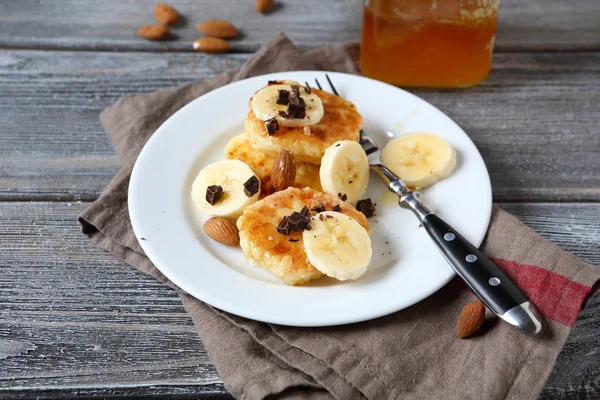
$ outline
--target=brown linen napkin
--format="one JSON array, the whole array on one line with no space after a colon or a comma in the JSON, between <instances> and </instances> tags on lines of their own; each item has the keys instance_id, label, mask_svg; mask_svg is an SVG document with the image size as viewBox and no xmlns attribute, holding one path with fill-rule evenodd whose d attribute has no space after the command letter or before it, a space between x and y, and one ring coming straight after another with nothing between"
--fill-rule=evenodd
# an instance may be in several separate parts
<instances>
[{"instance_id":1,"label":"brown linen napkin","mask_svg":"<svg viewBox=\"0 0 600 400\"><path fill-rule=\"evenodd\" d=\"M395 399L462 399L535 398L540 392L592 286L600 277L600 270L577 259L544 240L505 211L495 207L487 236L482 248L520 285L546 318L547 328L543 337L529 337L492 317L486 321L481 334L464 341L456 337L456 320L462 306L474 296L457 280L416 305L391 315L363 323L325 328L295 328L262 323L238 317L210 307L179 290L160 273L143 253L131 228L127 204L127 191L132 167L145 142L164 121L188 102L213 89L239 79L274 71L320 69L357 73L357 43L332 47L301 54L282 33L268 43L239 70L223 73L212 78L180 87L147 94L127 96L103 112L100 118L121 159L123 167L94 203L79 218L83 231L95 245L117 255L134 267L156 278L177 290L196 327L199 335L227 388L238 399L259 399L271 395L280 398Z\"/></svg>"}]
</instances>

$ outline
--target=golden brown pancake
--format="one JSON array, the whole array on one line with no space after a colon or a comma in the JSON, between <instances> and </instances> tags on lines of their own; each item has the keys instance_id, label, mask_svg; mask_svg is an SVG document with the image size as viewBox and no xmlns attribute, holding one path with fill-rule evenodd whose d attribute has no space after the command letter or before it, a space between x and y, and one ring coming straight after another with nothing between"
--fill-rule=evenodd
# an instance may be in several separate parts
<instances>
[{"instance_id":1,"label":"golden brown pancake","mask_svg":"<svg viewBox=\"0 0 600 400\"><path fill-rule=\"evenodd\" d=\"M248 140L247 135L243 133L230 140L225 149L225 159L236 159L246 163L261 180L261 198L273 193L274 189L271 183L271 169L277 157L254 148ZM319 166L307 163L296 162L296 178L294 186L299 188L310 187L318 191L322 191L319 174Z\"/></svg>"},{"instance_id":2,"label":"golden brown pancake","mask_svg":"<svg viewBox=\"0 0 600 400\"><path fill-rule=\"evenodd\" d=\"M318 165L326 149L335 142L341 140L347 140L358 141L363 118L357 111L355 105L339 97L316 89L312 90L322 100L324 111L323 118L316 125L303 127L282 127L272 135L269 135L264 125L264 121L257 118L254 114L251 107L246 117L245 128L249 140L255 148L259 149L268 154L277 156L282 149L288 149L293 153L296 161L312 163Z\"/></svg>"},{"instance_id":3,"label":"golden brown pancake","mask_svg":"<svg viewBox=\"0 0 600 400\"><path fill-rule=\"evenodd\" d=\"M245 209L242 216L237 220L237 226L240 232L240 245L245 255L251 264L270 270L287 284L292 285L298 285L323 276L309 261L303 247L302 232L291 232L289 236L279 233L276 228L284 216L288 216L295 211L300 211L306 204L310 209L323 205L328 211L338 204L341 208L341 212L355 219L369 232L370 230L365 216L350 205L332 196L307 188L302 189L294 188L289 188L268 196Z\"/></svg>"}]
</instances>

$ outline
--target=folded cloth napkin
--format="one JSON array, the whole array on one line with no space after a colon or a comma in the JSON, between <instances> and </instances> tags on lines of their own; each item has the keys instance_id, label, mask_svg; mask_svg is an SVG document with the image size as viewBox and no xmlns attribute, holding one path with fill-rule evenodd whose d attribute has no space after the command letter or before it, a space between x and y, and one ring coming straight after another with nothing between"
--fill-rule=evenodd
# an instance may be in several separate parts
<instances>
[{"instance_id":1,"label":"folded cloth napkin","mask_svg":"<svg viewBox=\"0 0 600 400\"><path fill-rule=\"evenodd\" d=\"M548 323L542 337L530 337L491 317L484 325L483 333L467 340L457 339L456 321L462 307L475 297L456 279L433 295L408 309L374 320L350 325L320 328L298 328L262 323L235 316L213 308L188 295L176 287L153 266L140 247L131 226L128 213L127 192L132 167L145 142L162 123L184 105L201 95L230 82L265 73L292 70L328 70L357 73L358 45L354 43L317 50L301 54L282 33L262 48L238 70L226 72L209 79L154 93L126 96L102 113L100 118L121 159L123 167L94 203L79 217L83 232L89 236L95 245L117 255L131 265L169 285L178 292L185 308L192 318L198 333L225 386L238 399L259 399L271 395L277 398L402 399L462 399L535 398L540 392L592 286L600 277L600 269L588 265L546 241L500 208L494 208L488 233L481 249L514 279L536 305Z\"/></svg>"}]
</instances>

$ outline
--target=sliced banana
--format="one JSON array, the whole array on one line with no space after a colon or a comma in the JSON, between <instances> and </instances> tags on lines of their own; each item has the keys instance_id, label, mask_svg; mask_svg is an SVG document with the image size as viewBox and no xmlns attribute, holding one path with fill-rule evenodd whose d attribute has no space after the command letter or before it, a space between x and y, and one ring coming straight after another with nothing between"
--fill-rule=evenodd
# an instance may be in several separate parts
<instances>
[{"instance_id":1,"label":"sliced banana","mask_svg":"<svg viewBox=\"0 0 600 400\"><path fill-rule=\"evenodd\" d=\"M434 134L428 133L410 133L394 139L387 144L382 152L382 163L402 179L408 187L419 189L425 188L449 176L456 166L456 152L446 140Z\"/></svg>"},{"instance_id":2,"label":"sliced banana","mask_svg":"<svg viewBox=\"0 0 600 400\"><path fill-rule=\"evenodd\" d=\"M248 165L238 160L225 160L208 165L202 169L192 184L192 189L191 193L192 199L197 206L211 216L218 216L228 218L238 218L242 213L244 208L254 203L258 200L260 193L260 186L258 191L249 198L246 194L244 184L255 175ZM206 200L207 187L217 185L222 187L223 195L217 202L212 205Z\"/></svg>"},{"instance_id":3,"label":"sliced banana","mask_svg":"<svg viewBox=\"0 0 600 400\"><path fill-rule=\"evenodd\" d=\"M364 274L370 264L372 253L371 240L366 230L354 219L344 214L331 211L325 211L313 216L310 225L312 229L303 231L303 245L309 261L319 271L331 277L341 280L355 279Z\"/></svg>"},{"instance_id":4,"label":"sliced banana","mask_svg":"<svg viewBox=\"0 0 600 400\"><path fill-rule=\"evenodd\" d=\"M251 107L254 113L257 118L265 121L276 117L279 124L283 126L292 127L311 126L317 124L322 118L324 114L324 109L321 99L313 92L307 94L307 88L293 81L278 81L279 83L266 86L254 94L251 101ZM277 104L276 101L279 96L279 91L284 90L291 93L292 89L292 85L299 86L300 97L304 100L306 113L304 118L286 118L280 115L280 111L288 112L288 104Z\"/></svg>"},{"instance_id":5,"label":"sliced banana","mask_svg":"<svg viewBox=\"0 0 600 400\"><path fill-rule=\"evenodd\" d=\"M359 143L352 141L338 141L326 149L321 161L321 166L319 172L322 187L325 193L335 196L353 205L359 200L366 190L369 182L369 168L367 156Z\"/></svg>"}]
</instances>

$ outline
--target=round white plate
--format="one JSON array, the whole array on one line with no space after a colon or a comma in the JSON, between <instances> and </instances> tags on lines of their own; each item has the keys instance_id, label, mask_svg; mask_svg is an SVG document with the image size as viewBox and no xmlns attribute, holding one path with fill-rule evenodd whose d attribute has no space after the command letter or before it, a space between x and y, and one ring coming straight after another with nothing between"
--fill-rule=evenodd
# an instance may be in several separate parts
<instances>
[{"instance_id":1,"label":"round white plate","mask_svg":"<svg viewBox=\"0 0 600 400\"><path fill-rule=\"evenodd\" d=\"M396 206L377 206L377 216L368 219L372 229L373 259L367 273L355 281L340 282L326 277L302 286L287 286L270 272L249 265L240 248L228 247L213 241L203 233L202 226L208 216L199 211L190 198L191 183L198 173L207 164L223 159L223 151L228 139L242 132L249 98L269 80L280 79L314 82L314 77L326 85L325 73L321 71L298 71L259 76L234 83L208 93L179 110L156 131L140 153L132 173L129 189L129 212L134 231L145 253L162 273L187 293L219 309L247 318L272 323L295 326L324 326L358 322L386 315L410 306L435 292L447 283L454 274L411 212ZM419 98L393 86L359 76L330 72L330 76L341 96L353 102L364 119L364 130L382 146L392 137L415 131L432 132L447 139L457 151L459 161L455 172L447 179L422 192L422 201L478 246L483 239L490 219L492 202L490 180L484 163L477 149L462 129L442 112ZM377 202L386 189L372 173L366 196Z\"/></svg>"}]
</instances>

